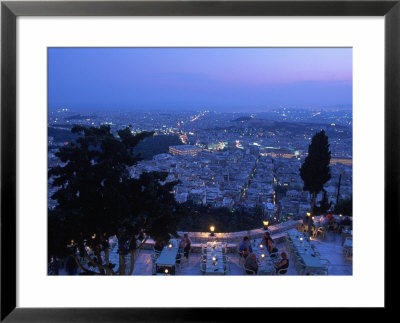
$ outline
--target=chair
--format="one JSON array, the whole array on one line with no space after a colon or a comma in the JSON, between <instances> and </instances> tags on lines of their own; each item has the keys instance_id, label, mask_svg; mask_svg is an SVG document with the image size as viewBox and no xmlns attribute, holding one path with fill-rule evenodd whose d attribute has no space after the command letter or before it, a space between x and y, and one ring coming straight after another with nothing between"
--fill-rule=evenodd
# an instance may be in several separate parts
<instances>
[{"instance_id":1,"label":"chair","mask_svg":"<svg viewBox=\"0 0 400 323\"><path fill-rule=\"evenodd\" d=\"M239 258L239 265L244 264L245 258L244 258L242 253L240 252L238 252Z\"/></svg>"},{"instance_id":2,"label":"chair","mask_svg":"<svg viewBox=\"0 0 400 323\"><path fill-rule=\"evenodd\" d=\"M323 239L326 239L327 237L327 230L323 227L319 227L317 231L317 235L320 234Z\"/></svg>"},{"instance_id":3,"label":"chair","mask_svg":"<svg viewBox=\"0 0 400 323\"><path fill-rule=\"evenodd\" d=\"M206 263L200 263L200 270L204 276L205 272L206 274Z\"/></svg>"},{"instance_id":4,"label":"chair","mask_svg":"<svg viewBox=\"0 0 400 323\"><path fill-rule=\"evenodd\" d=\"M345 257L349 257L352 256L352 247L348 245L346 245L347 240L352 240L352 238L351 237L347 237L345 241L345 244L343 248L343 254Z\"/></svg>"},{"instance_id":5,"label":"chair","mask_svg":"<svg viewBox=\"0 0 400 323\"><path fill-rule=\"evenodd\" d=\"M226 255L223 255L222 258L224 263L228 263L229 259Z\"/></svg>"},{"instance_id":6,"label":"chair","mask_svg":"<svg viewBox=\"0 0 400 323\"><path fill-rule=\"evenodd\" d=\"M189 262L189 258L191 253L191 246L190 244L183 250L184 254L184 255L187 259Z\"/></svg>"},{"instance_id":7,"label":"chair","mask_svg":"<svg viewBox=\"0 0 400 323\"><path fill-rule=\"evenodd\" d=\"M156 261L158 257L158 256L155 255L157 254L153 254L151 255L152 265L152 275L155 275L156 273Z\"/></svg>"},{"instance_id":8,"label":"chair","mask_svg":"<svg viewBox=\"0 0 400 323\"><path fill-rule=\"evenodd\" d=\"M296 272L300 275L304 275L306 267L305 263L303 262L301 258L298 258L296 262L295 263Z\"/></svg>"},{"instance_id":9,"label":"chair","mask_svg":"<svg viewBox=\"0 0 400 323\"><path fill-rule=\"evenodd\" d=\"M316 238L318 234L318 232L319 226L318 228L314 228L313 226L311 234L313 238Z\"/></svg>"},{"instance_id":10,"label":"chair","mask_svg":"<svg viewBox=\"0 0 400 323\"><path fill-rule=\"evenodd\" d=\"M179 269L180 272L182 268L182 265L183 255L179 253L178 253L175 263L175 267Z\"/></svg>"},{"instance_id":11,"label":"chair","mask_svg":"<svg viewBox=\"0 0 400 323\"><path fill-rule=\"evenodd\" d=\"M251 275L257 275L257 274L254 270L247 268L243 265L243 267L245 271L246 274Z\"/></svg>"},{"instance_id":12,"label":"chair","mask_svg":"<svg viewBox=\"0 0 400 323\"><path fill-rule=\"evenodd\" d=\"M227 263L225 264L224 265L224 275L225 275L230 271L230 267L228 263Z\"/></svg>"},{"instance_id":13,"label":"chair","mask_svg":"<svg viewBox=\"0 0 400 323\"><path fill-rule=\"evenodd\" d=\"M324 258L320 259L321 263L325 266L323 270L322 269L322 273L328 275L328 268L331 264L329 260Z\"/></svg>"},{"instance_id":14,"label":"chair","mask_svg":"<svg viewBox=\"0 0 400 323\"><path fill-rule=\"evenodd\" d=\"M287 273L288 269L289 268L282 268L277 271L277 275L285 275Z\"/></svg>"},{"instance_id":15,"label":"chair","mask_svg":"<svg viewBox=\"0 0 400 323\"><path fill-rule=\"evenodd\" d=\"M344 258L345 257L351 257L352 255L352 249L348 248L344 248L343 251Z\"/></svg>"},{"instance_id":16,"label":"chair","mask_svg":"<svg viewBox=\"0 0 400 323\"><path fill-rule=\"evenodd\" d=\"M226 255L228 251L228 242L227 244L226 242L222 244L222 251L223 255Z\"/></svg>"}]
</instances>

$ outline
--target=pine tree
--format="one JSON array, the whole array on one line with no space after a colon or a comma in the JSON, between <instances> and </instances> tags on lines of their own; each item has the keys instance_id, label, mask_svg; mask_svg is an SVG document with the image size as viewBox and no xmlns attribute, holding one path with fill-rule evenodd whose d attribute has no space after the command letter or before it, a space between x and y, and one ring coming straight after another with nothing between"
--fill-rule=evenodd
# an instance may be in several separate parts
<instances>
[{"instance_id":1,"label":"pine tree","mask_svg":"<svg viewBox=\"0 0 400 323\"><path fill-rule=\"evenodd\" d=\"M300 174L304 183L303 190L308 191L311 196L311 203L308 229L308 233L311 234L311 223L317 194L322 191L325 183L330 180L331 176L329 166L331 157L331 153L329 149L328 137L325 135L325 131L321 130L312 137L312 141L308 150L308 155L305 160L300 169Z\"/></svg>"},{"instance_id":2,"label":"pine tree","mask_svg":"<svg viewBox=\"0 0 400 323\"><path fill-rule=\"evenodd\" d=\"M53 185L59 188L51 197L59 203L48 215L48 243L49 255L63 258L67 256L75 262L86 274L123 275L127 273L126 259L131 259L128 274L132 274L134 262L134 252L149 238L167 240L171 234L175 236L179 209L171 191L178 182L162 183L169 174L161 172L144 173L138 178L132 178L128 169L140 160L140 156L134 154L134 147L144 138L153 134L148 132L133 135L129 127L118 131L116 136L112 134L109 126L91 127L74 126L71 132L82 135L77 140L60 149L56 154L64 165L54 167L49 170L49 177L53 177ZM110 250L109 239L112 235L118 238L119 264L110 263L109 256ZM95 256L90 255L85 248L90 248ZM136 241L143 241L139 245Z\"/></svg>"}]
</instances>

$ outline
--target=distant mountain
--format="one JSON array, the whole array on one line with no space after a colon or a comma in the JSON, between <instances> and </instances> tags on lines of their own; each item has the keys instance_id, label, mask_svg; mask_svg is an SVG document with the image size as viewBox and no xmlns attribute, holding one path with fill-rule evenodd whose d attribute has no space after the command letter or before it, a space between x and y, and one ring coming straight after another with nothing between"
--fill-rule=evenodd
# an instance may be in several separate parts
<instances>
[{"instance_id":1,"label":"distant mountain","mask_svg":"<svg viewBox=\"0 0 400 323\"><path fill-rule=\"evenodd\" d=\"M244 122L248 121L252 119L252 117L248 116L242 116L244 117L240 117L236 119L230 121L233 122Z\"/></svg>"},{"instance_id":2,"label":"distant mountain","mask_svg":"<svg viewBox=\"0 0 400 323\"><path fill-rule=\"evenodd\" d=\"M49 138L50 136L54 138L54 142L69 142L75 140L79 137L77 134L73 134L71 131L71 127L67 125L64 126L66 127L61 127L61 125L57 127L48 126L48 134Z\"/></svg>"},{"instance_id":3,"label":"distant mountain","mask_svg":"<svg viewBox=\"0 0 400 323\"><path fill-rule=\"evenodd\" d=\"M169 146L178 145L182 145L181 141L177 135L159 135L148 137L141 141L135 148L135 153L140 153L142 158L146 160L151 160L153 156L159 154L164 153L168 153L169 149ZM54 126L56 127L50 126L48 128L48 136L53 137L55 143L61 143L68 142L76 140L80 136L77 134L73 134L71 131L71 126L69 125Z\"/></svg>"},{"instance_id":4,"label":"distant mountain","mask_svg":"<svg viewBox=\"0 0 400 323\"><path fill-rule=\"evenodd\" d=\"M94 119L98 117L95 115L84 115L76 114L78 115L74 115L67 117L63 118L66 120L77 120Z\"/></svg>"},{"instance_id":5,"label":"distant mountain","mask_svg":"<svg viewBox=\"0 0 400 323\"><path fill-rule=\"evenodd\" d=\"M135 147L134 152L136 153L140 153L142 158L145 160L151 160L153 157L155 155L169 152L169 146L183 145L182 143L177 135L157 135L148 137L143 140Z\"/></svg>"}]
</instances>

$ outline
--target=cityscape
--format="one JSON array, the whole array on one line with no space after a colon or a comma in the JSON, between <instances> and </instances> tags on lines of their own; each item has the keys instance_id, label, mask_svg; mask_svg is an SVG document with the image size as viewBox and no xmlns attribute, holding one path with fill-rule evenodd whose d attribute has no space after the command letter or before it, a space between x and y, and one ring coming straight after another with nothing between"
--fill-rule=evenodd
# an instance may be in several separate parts
<instances>
[{"instance_id":1,"label":"cityscape","mask_svg":"<svg viewBox=\"0 0 400 323\"><path fill-rule=\"evenodd\" d=\"M257 114L219 113L206 110L197 112L172 113L143 112L127 113L111 112L102 114L94 113L83 115L62 108L55 111L49 111L49 168L61 163L54 153L69 140L72 124L91 126L110 125L114 132L131 124L136 125L132 130L133 134L143 131L155 131L154 136L163 137L175 145L166 146L162 152L138 163L130 169L133 177L143 172L156 171L165 171L169 173L169 179L182 181L175 188L174 194L177 201L182 203L190 200L197 204L231 208L241 206L252 212L257 205L263 206L264 211L272 218L284 219L305 214L309 208L308 195L302 192L303 182L298 171L305 156L312 136L315 132L324 129L328 135L332 154L331 165L332 178L325 186L329 201L335 204L338 198L349 199L352 195L352 137L351 110L318 112L319 119L315 120L315 112L310 110L307 117L306 111L291 110L283 108L269 113L275 119L264 119ZM276 199L276 187L284 188L286 195ZM184 147L192 147L190 155L185 153ZM49 198L49 205L54 205L55 201ZM289 114L293 121L286 121Z\"/></svg>"},{"instance_id":2,"label":"cityscape","mask_svg":"<svg viewBox=\"0 0 400 323\"><path fill-rule=\"evenodd\" d=\"M257 266L256 274L278 274L281 265L284 274L323 274L352 275L352 118L351 97L348 103L342 88L333 93L322 90L321 103L309 103L302 95L298 106L292 103L272 104L262 96L247 107L237 108L238 98L233 109L229 112L229 101L221 105L219 97L215 105L202 103L199 98L193 97L197 110L184 96L185 108L172 107L170 101L161 106L156 98L154 106L139 108L135 102L131 108L123 101L119 107L82 107L67 100L64 104L59 104L60 99L51 100L52 96L61 97L56 77L49 77L49 89L56 88L55 94L49 94L48 121L49 214L58 214L69 208L56 197L60 188L65 188L69 184L55 185L58 176L50 175L52 170L66 168L70 163L58 153L73 148L83 130L73 131L73 127L106 129L112 137L123 139L122 132L127 129L132 137L148 134L134 146L133 154L139 159L126 167L129 179L139 181L147 174L166 174L158 183L172 185L170 192L177 209L188 215L178 218L175 228L169 231L170 240L160 237L168 232L159 233L159 228L138 229L130 235L118 235L119 227L113 232L103 232L96 227L88 234L95 240L102 236L96 246L81 237L66 237L64 259L49 250L49 274L106 274L110 272L122 274L157 275L184 274L189 275L224 274L241 275L255 273L246 265L254 255ZM326 137L329 144L329 179L323 183L323 189L316 192L315 197L307 190L300 170L310 153L311 144L319 132ZM297 239L313 258L330 259L313 271L297 248ZM121 240L129 238L135 240L134 247L121 248ZM201 82L209 83L210 79L195 77L196 87L202 88ZM351 49L344 49L350 62L346 68L351 70ZM237 49L230 49L238 64ZM250 256L240 254L244 250L250 249ZM67 49L67 53L61 52L61 59L74 49ZM335 56L328 52L330 65ZM168 257L172 252L174 260L169 264ZM325 67L316 73L328 73ZM60 49L55 49L53 54L56 58ZM330 101L336 94L338 103ZM166 96L173 102L172 93ZM149 56L157 55L157 48ZM259 103L266 100L263 109ZM278 73L286 74L283 67ZM325 95L328 102L323 104ZM133 211L132 217L139 216ZM232 85L234 93L237 85ZM80 260L78 265L70 265Z\"/></svg>"}]
</instances>

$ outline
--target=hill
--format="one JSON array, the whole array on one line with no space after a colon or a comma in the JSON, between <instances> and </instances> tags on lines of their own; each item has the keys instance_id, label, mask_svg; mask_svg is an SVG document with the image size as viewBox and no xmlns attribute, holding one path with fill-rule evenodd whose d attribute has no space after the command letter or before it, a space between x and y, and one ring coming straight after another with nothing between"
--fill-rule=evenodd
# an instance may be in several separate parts
<instances>
[{"instance_id":1,"label":"hill","mask_svg":"<svg viewBox=\"0 0 400 323\"><path fill-rule=\"evenodd\" d=\"M158 135L156 136L152 136L146 138L138 144L135 148L135 153L140 153L142 158L145 160L149 160L153 158L154 155L165 153L168 153L169 149L169 146L182 145L182 143L177 135Z\"/></svg>"}]
</instances>

